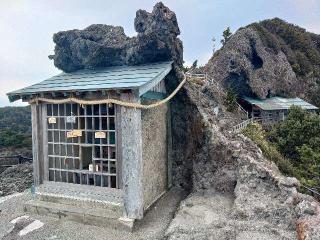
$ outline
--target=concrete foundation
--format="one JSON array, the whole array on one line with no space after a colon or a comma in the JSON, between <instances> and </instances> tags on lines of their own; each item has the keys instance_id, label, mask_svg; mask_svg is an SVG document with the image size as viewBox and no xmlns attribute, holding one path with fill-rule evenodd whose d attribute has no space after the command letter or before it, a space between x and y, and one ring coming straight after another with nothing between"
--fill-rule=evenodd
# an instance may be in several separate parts
<instances>
[{"instance_id":1,"label":"concrete foundation","mask_svg":"<svg viewBox=\"0 0 320 240\"><path fill-rule=\"evenodd\" d=\"M123 192L119 189L104 188L82 185L76 185L65 183L49 182L45 182L36 189L35 199L26 203L24 207L25 211L54 217L61 219L70 220L86 224L105 227L110 227L114 229L126 230L131 231L133 228L134 219L123 219Z\"/></svg>"}]
</instances>

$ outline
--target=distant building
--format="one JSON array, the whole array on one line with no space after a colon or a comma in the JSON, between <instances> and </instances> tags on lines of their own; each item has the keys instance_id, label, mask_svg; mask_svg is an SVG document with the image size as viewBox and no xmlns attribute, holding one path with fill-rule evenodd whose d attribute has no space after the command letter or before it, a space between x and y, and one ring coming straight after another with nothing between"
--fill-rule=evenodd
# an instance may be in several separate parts
<instances>
[{"instance_id":1,"label":"distant building","mask_svg":"<svg viewBox=\"0 0 320 240\"><path fill-rule=\"evenodd\" d=\"M36 199L26 204L26 209L37 213L62 212L71 219L91 224L114 226L118 219L134 220L143 218L145 212L167 191L171 184L170 139L171 134L170 121L170 107L168 103L153 109L142 110L138 108L107 104L102 101L110 98L126 102L150 104L166 97L166 77L172 69L172 62L163 62L136 66L118 66L92 70L81 70L70 73L63 73L28 87L7 94L11 102L20 99L31 103L34 177ZM84 103L62 102L71 97L79 99ZM93 104L85 103L95 99Z\"/></svg>"},{"instance_id":2,"label":"distant building","mask_svg":"<svg viewBox=\"0 0 320 240\"><path fill-rule=\"evenodd\" d=\"M265 99L259 99L247 97L243 97L240 101L240 103L243 107L249 113L249 117L259 120L264 124L270 124L285 120L288 114L289 110L291 106L297 106L309 111L314 112L319 108L299 98L293 98L273 97Z\"/></svg>"}]
</instances>

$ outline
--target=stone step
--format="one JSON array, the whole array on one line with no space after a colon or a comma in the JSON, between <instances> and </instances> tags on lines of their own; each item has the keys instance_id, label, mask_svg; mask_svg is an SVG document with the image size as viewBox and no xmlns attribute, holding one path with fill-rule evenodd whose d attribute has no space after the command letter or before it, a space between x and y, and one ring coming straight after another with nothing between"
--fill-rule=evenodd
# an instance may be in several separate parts
<instances>
[{"instance_id":1,"label":"stone step","mask_svg":"<svg viewBox=\"0 0 320 240\"><path fill-rule=\"evenodd\" d=\"M41 201L39 200L32 200L24 204L24 210L27 212L33 213L41 215L49 216L61 219L73 221L78 222L84 224L97 226L110 228L120 230L132 231L133 227L134 220L130 219L122 218L120 214L118 214L114 211L106 209L96 208L88 208L77 206L67 205L59 203Z\"/></svg>"},{"instance_id":2,"label":"stone step","mask_svg":"<svg viewBox=\"0 0 320 240\"><path fill-rule=\"evenodd\" d=\"M36 189L36 198L41 201L66 205L77 207L90 209L95 208L103 209L113 211L117 215L122 215L123 211L123 199L122 190L118 189L113 189L90 186L86 186L73 184L63 183L49 182L45 182Z\"/></svg>"}]
</instances>

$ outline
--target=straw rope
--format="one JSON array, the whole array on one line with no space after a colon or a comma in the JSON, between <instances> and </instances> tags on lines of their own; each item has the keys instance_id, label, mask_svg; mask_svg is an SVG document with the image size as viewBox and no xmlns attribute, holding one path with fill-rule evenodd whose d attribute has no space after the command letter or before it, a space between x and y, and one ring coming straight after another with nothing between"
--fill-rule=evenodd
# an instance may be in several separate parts
<instances>
[{"instance_id":1,"label":"straw rope","mask_svg":"<svg viewBox=\"0 0 320 240\"><path fill-rule=\"evenodd\" d=\"M103 104L114 104L126 107L140 109L148 109L157 107L162 105L166 103L172 99L178 92L183 86L186 83L187 79L185 75L184 78L177 87L169 96L162 100L152 104L142 104L129 102L125 102L120 100L114 99L89 100L85 100L77 98L71 97L64 99L53 99L37 97L29 101L29 104L37 104L40 102L45 102L55 104L69 103L70 102L77 103L81 105Z\"/></svg>"}]
</instances>

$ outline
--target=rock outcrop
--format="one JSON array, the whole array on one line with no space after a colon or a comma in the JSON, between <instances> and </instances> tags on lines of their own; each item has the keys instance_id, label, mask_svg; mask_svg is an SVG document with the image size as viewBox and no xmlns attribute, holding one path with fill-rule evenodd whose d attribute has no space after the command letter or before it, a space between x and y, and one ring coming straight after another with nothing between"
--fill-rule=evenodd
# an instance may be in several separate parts
<instances>
[{"instance_id":1,"label":"rock outcrop","mask_svg":"<svg viewBox=\"0 0 320 240\"><path fill-rule=\"evenodd\" d=\"M304 29L285 22L279 19L273 19L264 21L260 23L255 23L240 29L234 33L224 46L216 52L206 65L205 70L211 75L213 79L221 84L225 88L234 87L240 95L256 96L262 98L266 98L269 94L288 97L300 97L320 106L319 90L320 92L320 67L319 63L320 55L319 35L306 32Z\"/></svg>"},{"instance_id":2,"label":"rock outcrop","mask_svg":"<svg viewBox=\"0 0 320 240\"><path fill-rule=\"evenodd\" d=\"M125 35L123 28L118 26L117 27L103 24L95 24L88 27L83 30L72 30L59 32L53 35L53 40L56 45L54 54L48 57L53 60L56 67L66 72L70 72L81 69L88 68L95 68L119 65L134 65L146 63L171 60L175 62L177 66L182 66L183 62L183 49L181 40L177 37L180 33L175 13L165 6L160 2L155 5L151 14L143 10L137 11L134 23L136 31L138 32L137 36L131 38Z\"/></svg>"},{"instance_id":3,"label":"rock outcrop","mask_svg":"<svg viewBox=\"0 0 320 240\"><path fill-rule=\"evenodd\" d=\"M283 176L275 164L264 157L260 149L249 139L241 135L235 135L223 130L220 126L221 119L230 122L222 112L217 116L209 105L210 97L200 89L188 83L183 91L174 101L173 105L185 98L188 103L183 112L179 111L179 116L173 114L174 137L173 142L175 157L175 184L179 185L180 182L188 182L192 187L191 194L181 203L180 208L168 229L166 235L167 239L213 239L243 240L250 239L283 239L287 240L296 239L319 239L320 233L319 223L320 213L320 204L310 196L298 193L299 182L294 178ZM188 139L181 138L184 129L188 129ZM185 181L181 180L181 176L186 176ZM183 153L176 148L184 149ZM185 123L184 119L189 119Z\"/></svg>"}]
</instances>

